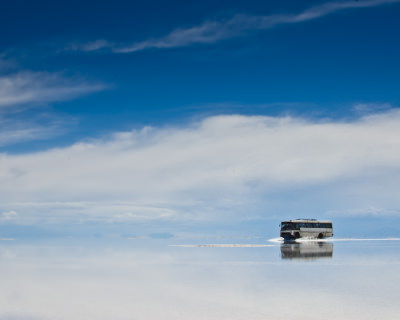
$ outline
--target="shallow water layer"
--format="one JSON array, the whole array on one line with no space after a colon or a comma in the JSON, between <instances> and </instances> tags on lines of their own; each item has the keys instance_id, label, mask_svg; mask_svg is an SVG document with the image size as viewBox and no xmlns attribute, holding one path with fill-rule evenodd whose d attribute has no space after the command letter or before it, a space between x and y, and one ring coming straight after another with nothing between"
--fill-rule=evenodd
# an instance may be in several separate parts
<instances>
[{"instance_id":1,"label":"shallow water layer","mask_svg":"<svg viewBox=\"0 0 400 320\"><path fill-rule=\"evenodd\" d=\"M400 311L400 272L400 241L393 239L378 240L368 239L338 239L331 241L308 241L296 243L282 243L278 241L265 241L261 243L189 243L182 240L178 242L166 239L123 239L116 241L82 242L61 242L27 243L15 241L0 241L0 319L8 320L25 319L249 319L381 319L395 319Z\"/></svg>"}]
</instances>

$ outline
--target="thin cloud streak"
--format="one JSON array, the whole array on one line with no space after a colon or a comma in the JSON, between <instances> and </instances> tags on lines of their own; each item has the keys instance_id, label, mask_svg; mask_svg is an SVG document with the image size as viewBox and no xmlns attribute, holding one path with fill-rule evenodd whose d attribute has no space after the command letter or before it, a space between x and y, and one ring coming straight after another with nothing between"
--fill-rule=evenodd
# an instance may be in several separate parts
<instances>
[{"instance_id":1,"label":"thin cloud streak","mask_svg":"<svg viewBox=\"0 0 400 320\"><path fill-rule=\"evenodd\" d=\"M104 40L98 40L84 44L75 44L69 47L69 49L85 51L94 51L109 48L116 53L129 53L153 48L162 49L189 46L195 44L208 44L235 37L242 36L252 31L262 30L266 30L280 25L300 23L320 18L345 9L374 7L386 4L398 3L400 0L382 0L348 1L329 2L309 8L298 14L279 14L263 16L237 15L232 18L225 21L207 21L200 25L187 28L180 28L175 30L163 37L155 39L151 39L127 45L120 45Z\"/></svg>"},{"instance_id":2,"label":"thin cloud streak","mask_svg":"<svg viewBox=\"0 0 400 320\"><path fill-rule=\"evenodd\" d=\"M54 136L55 128L53 127L38 126L27 124L31 127L21 128L5 128L7 129L0 128L0 147L2 147L24 141L28 141L46 138L46 137L50 136Z\"/></svg>"},{"instance_id":3,"label":"thin cloud streak","mask_svg":"<svg viewBox=\"0 0 400 320\"><path fill-rule=\"evenodd\" d=\"M0 112L0 147L2 147L28 141L48 139L53 138L65 132L67 128L76 123L75 119L64 116L62 118L50 112L46 112L44 115L40 115L33 117L23 116L23 120L19 118L24 111L19 110L17 118L13 112Z\"/></svg>"},{"instance_id":4,"label":"thin cloud streak","mask_svg":"<svg viewBox=\"0 0 400 320\"><path fill-rule=\"evenodd\" d=\"M334 216L355 216L353 217L362 216L382 217L387 216L400 216L400 210L387 210L383 208L379 208L372 206L368 206L370 207L365 207L353 209L351 209L344 211L331 211L330 210L329 215Z\"/></svg>"},{"instance_id":5,"label":"thin cloud streak","mask_svg":"<svg viewBox=\"0 0 400 320\"><path fill-rule=\"evenodd\" d=\"M98 91L103 90L107 87L102 84L91 84L81 80L64 78L59 74L44 72L39 72L24 71L12 74L0 76L0 109L18 105L53 102L68 100L79 96Z\"/></svg>"}]
</instances>

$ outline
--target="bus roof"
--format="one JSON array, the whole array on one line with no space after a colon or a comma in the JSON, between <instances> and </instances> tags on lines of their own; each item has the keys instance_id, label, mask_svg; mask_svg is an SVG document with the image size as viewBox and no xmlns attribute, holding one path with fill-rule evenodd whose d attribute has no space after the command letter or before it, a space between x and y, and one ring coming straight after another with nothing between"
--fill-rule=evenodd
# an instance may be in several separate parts
<instances>
[{"instance_id":1,"label":"bus roof","mask_svg":"<svg viewBox=\"0 0 400 320\"><path fill-rule=\"evenodd\" d=\"M309 219L297 219L293 220L290 220L282 221L282 223L287 222L304 222L321 223L331 223L333 222L329 220L325 220Z\"/></svg>"}]
</instances>

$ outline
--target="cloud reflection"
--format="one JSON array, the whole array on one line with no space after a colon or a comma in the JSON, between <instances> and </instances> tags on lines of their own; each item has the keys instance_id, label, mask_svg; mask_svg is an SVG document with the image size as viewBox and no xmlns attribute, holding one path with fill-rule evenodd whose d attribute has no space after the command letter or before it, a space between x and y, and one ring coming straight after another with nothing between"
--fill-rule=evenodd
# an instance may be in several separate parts
<instances>
[{"instance_id":1,"label":"cloud reflection","mask_svg":"<svg viewBox=\"0 0 400 320\"><path fill-rule=\"evenodd\" d=\"M219 249L187 248L172 247L164 240L155 243L130 241L120 241L97 243L41 243L3 242L0 246L0 320L38 320L42 319L75 320L187 319L250 320L279 319L322 319L328 315L329 319L391 319L400 312L399 299L399 243L369 242L335 243L335 259L319 259L312 263L288 263L279 256L279 250L291 250L301 257L326 254L329 258L333 251L333 244L328 242L317 242L274 245L268 248Z\"/></svg>"}]
</instances>

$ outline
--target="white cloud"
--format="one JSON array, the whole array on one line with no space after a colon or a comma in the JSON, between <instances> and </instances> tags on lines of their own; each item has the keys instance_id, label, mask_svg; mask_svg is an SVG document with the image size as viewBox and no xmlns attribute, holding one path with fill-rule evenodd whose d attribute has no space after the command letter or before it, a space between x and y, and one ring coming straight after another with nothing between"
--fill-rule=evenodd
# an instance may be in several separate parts
<instances>
[{"instance_id":1,"label":"white cloud","mask_svg":"<svg viewBox=\"0 0 400 320\"><path fill-rule=\"evenodd\" d=\"M18 218L18 216L17 212L13 211L5 211L7 212L3 212L2 211L1 216L3 220L14 220Z\"/></svg>"},{"instance_id":2,"label":"white cloud","mask_svg":"<svg viewBox=\"0 0 400 320\"><path fill-rule=\"evenodd\" d=\"M68 79L63 77L59 74L44 72L21 71L23 72L0 76L0 109L2 108L25 104L54 102L72 99L82 95L97 91L103 90L105 86L101 84L91 84L78 79Z\"/></svg>"},{"instance_id":3,"label":"white cloud","mask_svg":"<svg viewBox=\"0 0 400 320\"><path fill-rule=\"evenodd\" d=\"M155 39L150 39L140 42L118 45L103 39L83 44L75 44L69 47L69 49L87 51L95 51L100 49L109 48L118 53L125 53L139 51L152 48L168 48L189 46L195 44L201 44L214 43L226 39L240 36L250 31L269 29L281 25L299 23L319 18L345 9L370 7L399 2L399 0L367 0L365 1L344 1L330 2L315 6L296 14L280 14L261 16L237 15L230 19L223 21L206 21L200 25L187 28L180 28L175 30L163 37Z\"/></svg>"},{"instance_id":4,"label":"white cloud","mask_svg":"<svg viewBox=\"0 0 400 320\"><path fill-rule=\"evenodd\" d=\"M304 119L288 117L241 116L237 115L211 117L184 127L156 128L144 128L138 131L116 133L110 139L77 143L69 147L22 155L0 154L0 200L3 211L16 210L26 219L101 219L109 221L129 219L214 219L228 214L245 216L253 214L269 216L282 212L323 212L364 207L376 207L389 212L399 212L400 201L396 191L400 186L400 111L394 110L385 113L366 116L354 122L315 122Z\"/></svg>"}]
</instances>

